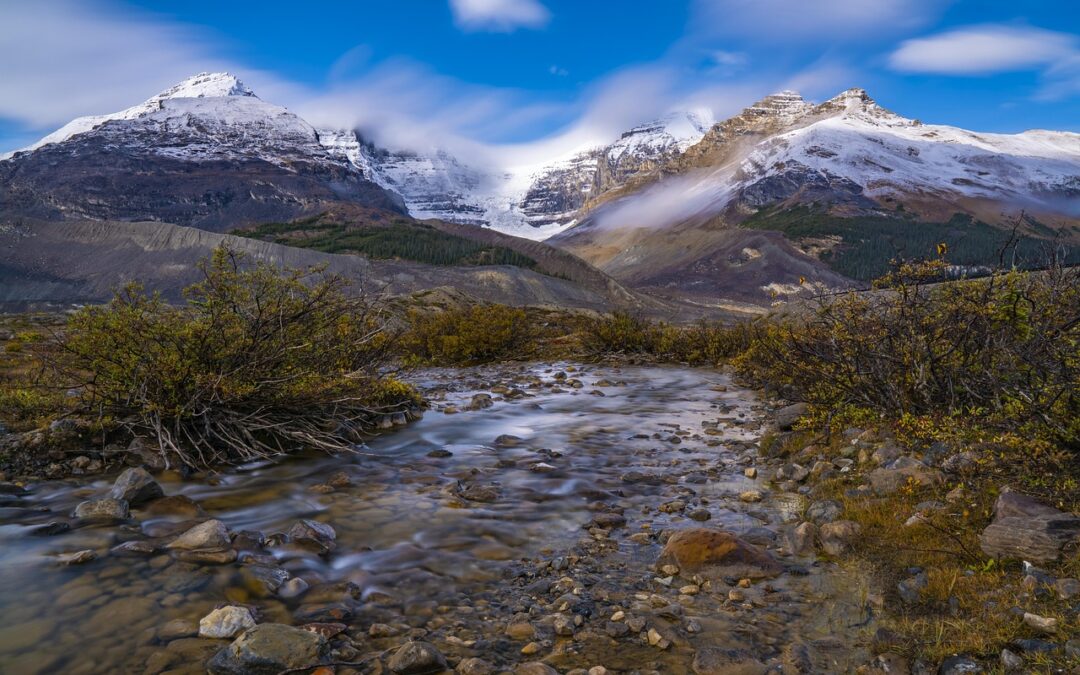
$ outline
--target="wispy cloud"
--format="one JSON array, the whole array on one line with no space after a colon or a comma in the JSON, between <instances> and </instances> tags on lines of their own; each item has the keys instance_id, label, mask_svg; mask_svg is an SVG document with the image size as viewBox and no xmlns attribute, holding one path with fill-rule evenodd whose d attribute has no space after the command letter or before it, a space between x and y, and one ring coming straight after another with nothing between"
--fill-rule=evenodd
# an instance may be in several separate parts
<instances>
[{"instance_id":1,"label":"wispy cloud","mask_svg":"<svg viewBox=\"0 0 1080 675\"><path fill-rule=\"evenodd\" d=\"M957 75L978 75L1048 66L1059 63L1078 54L1076 36L1037 28L996 25L981 25L968 27L922 38L906 40L890 55L890 66L899 71Z\"/></svg>"},{"instance_id":2,"label":"wispy cloud","mask_svg":"<svg viewBox=\"0 0 1080 675\"><path fill-rule=\"evenodd\" d=\"M212 45L201 32L125 8L121 14L114 6L91 1L58 0L44 3L0 3L0 61L6 65L0 80L0 116L30 126L59 125L78 115L111 112L139 102L131 99L134 91L146 98L196 71L223 69L228 64L216 56Z\"/></svg>"},{"instance_id":3,"label":"wispy cloud","mask_svg":"<svg viewBox=\"0 0 1080 675\"><path fill-rule=\"evenodd\" d=\"M815 0L811 3L804 0L697 0L695 25L698 31L724 35L752 36L756 40L771 42L826 42L839 38L851 41L875 39L886 33L898 33L925 25L940 13L952 0Z\"/></svg>"},{"instance_id":4,"label":"wispy cloud","mask_svg":"<svg viewBox=\"0 0 1080 675\"><path fill-rule=\"evenodd\" d=\"M551 15L548 9L537 0L449 0L456 25L464 31L512 32L520 28L542 28L549 22Z\"/></svg>"},{"instance_id":5,"label":"wispy cloud","mask_svg":"<svg viewBox=\"0 0 1080 675\"><path fill-rule=\"evenodd\" d=\"M984 76L1013 71L1038 71L1042 77L1042 85L1035 98L1056 99L1080 93L1080 40L1075 35L1028 26L988 24L966 27L930 36L905 41L889 56L889 65L896 71L956 76Z\"/></svg>"}]
</instances>

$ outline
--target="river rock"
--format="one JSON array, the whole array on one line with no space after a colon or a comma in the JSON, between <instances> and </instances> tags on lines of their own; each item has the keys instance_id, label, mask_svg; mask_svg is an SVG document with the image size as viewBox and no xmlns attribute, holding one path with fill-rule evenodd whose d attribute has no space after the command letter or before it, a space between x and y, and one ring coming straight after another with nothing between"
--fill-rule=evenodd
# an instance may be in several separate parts
<instances>
[{"instance_id":1,"label":"river rock","mask_svg":"<svg viewBox=\"0 0 1080 675\"><path fill-rule=\"evenodd\" d=\"M1064 547L1080 538L1080 517L1042 504L1030 497L1014 492L1006 492L1000 495L995 505L995 520L979 535L980 547L986 555L997 558L1017 558L1038 563L1054 562L1058 560Z\"/></svg>"},{"instance_id":2,"label":"river rock","mask_svg":"<svg viewBox=\"0 0 1080 675\"><path fill-rule=\"evenodd\" d=\"M174 516L187 519L203 518L206 514L198 503L184 495L174 495L156 499L142 507L148 515L159 516Z\"/></svg>"},{"instance_id":3,"label":"river rock","mask_svg":"<svg viewBox=\"0 0 1080 675\"><path fill-rule=\"evenodd\" d=\"M199 637L221 639L234 637L246 630L255 626L256 622L247 608L230 605L214 610L199 621Z\"/></svg>"},{"instance_id":4,"label":"river rock","mask_svg":"<svg viewBox=\"0 0 1080 675\"><path fill-rule=\"evenodd\" d=\"M161 487L146 470L140 467L126 469L118 477L111 488L110 496L115 499L127 501L131 505L135 505L150 501L163 496L164 492Z\"/></svg>"},{"instance_id":5,"label":"river rock","mask_svg":"<svg viewBox=\"0 0 1080 675\"><path fill-rule=\"evenodd\" d=\"M439 672L447 668L445 658L434 645L421 641L410 641L401 646L388 660L387 665L391 671L400 675L419 675L430 673Z\"/></svg>"},{"instance_id":6,"label":"river rock","mask_svg":"<svg viewBox=\"0 0 1080 675\"><path fill-rule=\"evenodd\" d=\"M741 577L758 578L776 576L781 572L780 565L764 550L726 531L706 528L691 528L673 533L668 539L658 559L658 565L674 563L684 570L693 570L707 568L721 574Z\"/></svg>"},{"instance_id":7,"label":"river rock","mask_svg":"<svg viewBox=\"0 0 1080 675\"><path fill-rule=\"evenodd\" d=\"M779 482L788 481L801 482L807 478L810 474L810 470L807 468L798 464L792 463L783 465L776 470L774 481Z\"/></svg>"},{"instance_id":8,"label":"river rock","mask_svg":"<svg viewBox=\"0 0 1080 675\"><path fill-rule=\"evenodd\" d=\"M116 545L110 549L110 555L124 557L148 557L157 553L162 549L162 545L151 540L132 540Z\"/></svg>"},{"instance_id":9,"label":"river rock","mask_svg":"<svg viewBox=\"0 0 1080 675\"><path fill-rule=\"evenodd\" d=\"M733 649L713 648L702 648L696 652L691 666L695 675L763 675L767 670L766 666L746 651Z\"/></svg>"},{"instance_id":10,"label":"river rock","mask_svg":"<svg viewBox=\"0 0 1080 675\"><path fill-rule=\"evenodd\" d=\"M81 565L92 561L97 558L97 554L93 550L87 549L69 553L57 555L57 560L59 564L64 566Z\"/></svg>"},{"instance_id":11,"label":"river rock","mask_svg":"<svg viewBox=\"0 0 1080 675\"><path fill-rule=\"evenodd\" d=\"M469 485L462 488L459 493L462 498L472 502L483 503L493 503L498 499L499 493L496 487L489 485Z\"/></svg>"},{"instance_id":12,"label":"river rock","mask_svg":"<svg viewBox=\"0 0 1080 675\"><path fill-rule=\"evenodd\" d=\"M557 670L541 662L535 661L518 665L513 671L514 675L559 675Z\"/></svg>"},{"instance_id":13,"label":"river rock","mask_svg":"<svg viewBox=\"0 0 1080 675\"><path fill-rule=\"evenodd\" d=\"M493 675L496 671L495 667L488 662L480 658L473 657L464 659L457 665L456 672L460 675Z\"/></svg>"},{"instance_id":14,"label":"river rock","mask_svg":"<svg viewBox=\"0 0 1080 675\"><path fill-rule=\"evenodd\" d=\"M854 541L861 532L862 528L857 522L846 520L839 520L822 525L819 530L819 540L824 551L831 556L839 556L849 549Z\"/></svg>"},{"instance_id":15,"label":"river rock","mask_svg":"<svg viewBox=\"0 0 1080 675\"><path fill-rule=\"evenodd\" d=\"M166 548L184 550L215 549L221 549L229 547L231 543L227 528L221 521L213 519L192 527L168 544Z\"/></svg>"},{"instance_id":16,"label":"river rock","mask_svg":"<svg viewBox=\"0 0 1080 675\"><path fill-rule=\"evenodd\" d=\"M74 517L83 520L106 521L127 519L130 515L129 505L126 501L112 498L104 498L100 499L90 500L78 504L74 512Z\"/></svg>"},{"instance_id":17,"label":"river rock","mask_svg":"<svg viewBox=\"0 0 1080 675\"><path fill-rule=\"evenodd\" d=\"M327 652L327 641L322 635L282 624L267 623L255 626L242 634L230 645L217 653L207 665L210 675L277 675L283 671L317 664Z\"/></svg>"},{"instance_id":18,"label":"river rock","mask_svg":"<svg viewBox=\"0 0 1080 675\"><path fill-rule=\"evenodd\" d=\"M808 406L806 403L798 403L781 408L776 412L774 418L777 425L782 431L789 431L800 418L808 412Z\"/></svg>"},{"instance_id":19,"label":"river rock","mask_svg":"<svg viewBox=\"0 0 1080 675\"><path fill-rule=\"evenodd\" d=\"M790 552L795 555L805 555L813 551L817 530L816 526L810 522L804 522L789 530L786 539L787 547Z\"/></svg>"},{"instance_id":20,"label":"river rock","mask_svg":"<svg viewBox=\"0 0 1080 675\"><path fill-rule=\"evenodd\" d=\"M294 524L286 533L290 540L301 545L312 548L321 553L331 552L336 546L336 532L332 526L314 520L304 519Z\"/></svg>"}]
</instances>

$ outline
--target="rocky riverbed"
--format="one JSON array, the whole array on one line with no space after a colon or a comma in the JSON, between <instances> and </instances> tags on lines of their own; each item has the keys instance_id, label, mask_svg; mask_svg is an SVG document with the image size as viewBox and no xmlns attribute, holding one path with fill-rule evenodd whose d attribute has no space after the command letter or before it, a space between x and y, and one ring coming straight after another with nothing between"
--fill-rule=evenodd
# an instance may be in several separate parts
<instances>
[{"instance_id":1,"label":"rocky riverbed","mask_svg":"<svg viewBox=\"0 0 1080 675\"><path fill-rule=\"evenodd\" d=\"M809 503L794 479L767 490L758 474L757 442L765 422L763 402L716 371L674 367L598 367L562 363L422 371L412 377L432 403L423 419L385 432L350 456L298 456L185 479L167 472L150 476L142 471L0 489L0 674L43 673L429 673L673 673L845 672L871 659L864 647L876 627L865 581L813 556L815 532L797 531ZM843 525L816 534L823 544L844 545Z\"/></svg>"}]
</instances>

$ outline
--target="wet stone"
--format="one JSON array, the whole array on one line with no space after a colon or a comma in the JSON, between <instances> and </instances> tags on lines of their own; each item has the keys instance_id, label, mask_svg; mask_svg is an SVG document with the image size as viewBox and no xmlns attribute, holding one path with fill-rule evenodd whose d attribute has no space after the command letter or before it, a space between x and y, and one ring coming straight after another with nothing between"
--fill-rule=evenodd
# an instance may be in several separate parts
<instances>
[{"instance_id":1,"label":"wet stone","mask_svg":"<svg viewBox=\"0 0 1080 675\"><path fill-rule=\"evenodd\" d=\"M256 622L248 609L244 607L239 607L230 605L214 610L200 620L198 633L200 637L221 639L234 637L246 630L255 626Z\"/></svg>"},{"instance_id":2,"label":"wet stone","mask_svg":"<svg viewBox=\"0 0 1080 675\"><path fill-rule=\"evenodd\" d=\"M116 480L111 488L110 495L114 499L127 501L131 505L137 505L163 496L163 491L161 487L146 470L140 467L126 469Z\"/></svg>"},{"instance_id":3,"label":"wet stone","mask_svg":"<svg viewBox=\"0 0 1080 675\"><path fill-rule=\"evenodd\" d=\"M130 516L129 506L126 501L110 498L103 498L81 502L74 511L74 517L83 520L103 521L124 520Z\"/></svg>"},{"instance_id":4,"label":"wet stone","mask_svg":"<svg viewBox=\"0 0 1080 675\"><path fill-rule=\"evenodd\" d=\"M441 671L447 668L445 657L430 643L419 641L412 641L401 646L387 661L387 665L390 670L398 675L422 675Z\"/></svg>"},{"instance_id":5,"label":"wet stone","mask_svg":"<svg viewBox=\"0 0 1080 675\"><path fill-rule=\"evenodd\" d=\"M324 657L327 647L326 639L318 634L282 624L269 623L253 627L238 637L232 644L218 652L208 664L208 670L211 675L277 675L283 671L317 664Z\"/></svg>"}]
</instances>

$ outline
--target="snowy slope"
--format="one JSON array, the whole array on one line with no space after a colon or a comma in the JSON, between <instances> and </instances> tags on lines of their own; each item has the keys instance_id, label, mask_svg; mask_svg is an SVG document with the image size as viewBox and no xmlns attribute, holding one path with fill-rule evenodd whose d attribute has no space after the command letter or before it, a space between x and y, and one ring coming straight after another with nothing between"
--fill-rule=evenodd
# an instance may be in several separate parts
<instances>
[{"instance_id":1,"label":"snowy slope","mask_svg":"<svg viewBox=\"0 0 1080 675\"><path fill-rule=\"evenodd\" d=\"M228 73L201 73L185 80L139 104L115 113L77 118L26 148L0 155L0 160L8 159L18 152L28 152L44 146L63 142L78 134L86 133L114 120L133 120L153 114L164 109L166 100L172 99L235 97L247 97L256 98L254 93L234 76Z\"/></svg>"},{"instance_id":2,"label":"snowy slope","mask_svg":"<svg viewBox=\"0 0 1080 675\"><path fill-rule=\"evenodd\" d=\"M886 196L901 199L910 196L950 198L965 197L1039 206L1053 210L1062 206L1062 199L1076 198L1075 207L1080 214L1080 135L1066 132L1030 131L1014 135L977 133L953 127L925 124L885 111L858 90L840 95L841 113L777 136L759 145L743 162L744 183L789 172L794 165L849 180L862 187L865 195L874 199Z\"/></svg>"}]
</instances>

